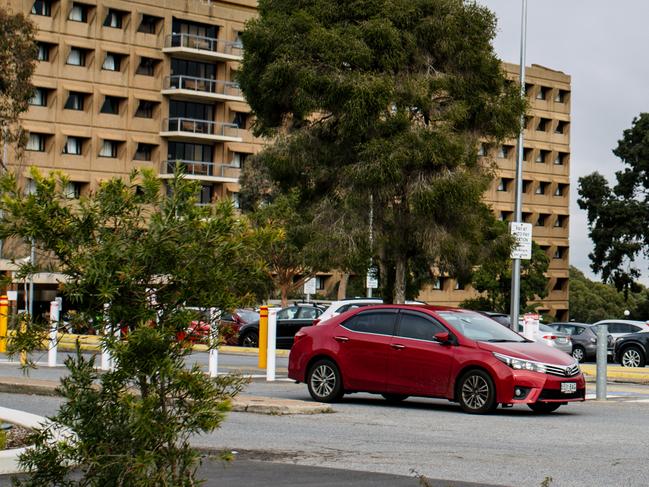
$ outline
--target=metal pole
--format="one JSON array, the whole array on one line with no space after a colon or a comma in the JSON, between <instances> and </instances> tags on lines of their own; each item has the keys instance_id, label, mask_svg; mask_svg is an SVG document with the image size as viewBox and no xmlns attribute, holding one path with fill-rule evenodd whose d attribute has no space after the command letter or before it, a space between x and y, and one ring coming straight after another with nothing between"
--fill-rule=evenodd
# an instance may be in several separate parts
<instances>
[{"instance_id":1,"label":"metal pole","mask_svg":"<svg viewBox=\"0 0 649 487\"><path fill-rule=\"evenodd\" d=\"M33 319L33 314L34 292L34 285L33 268L30 274L29 293L29 310L30 319L34 320ZM32 267L34 266L36 261L35 250L35 242L33 238L31 240L30 263Z\"/></svg>"},{"instance_id":2,"label":"metal pole","mask_svg":"<svg viewBox=\"0 0 649 487\"><path fill-rule=\"evenodd\" d=\"M522 172L524 148L524 127L525 117L523 113L521 117L521 126L518 139L517 148L516 173L515 194L515 203L514 222L522 222ZM510 307L511 329L516 330L519 319L520 293L520 259L512 259L511 300ZM521 97L525 97L525 64L526 42L527 18L527 0L522 0L521 31L520 64L520 89Z\"/></svg>"},{"instance_id":3,"label":"metal pole","mask_svg":"<svg viewBox=\"0 0 649 487\"><path fill-rule=\"evenodd\" d=\"M373 196L374 195L370 194L370 198L369 221L369 234L370 252L372 252L373 246ZM367 291L367 297L372 299L372 289L368 284ZM372 257L370 257L370 265L368 271L369 273L372 268L372 263L373 265Z\"/></svg>"},{"instance_id":4,"label":"metal pole","mask_svg":"<svg viewBox=\"0 0 649 487\"><path fill-rule=\"evenodd\" d=\"M50 333L49 337L48 360L48 367L55 367L57 360L57 334L60 315L60 307L59 302L55 300L50 302Z\"/></svg>"},{"instance_id":5,"label":"metal pole","mask_svg":"<svg viewBox=\"0 0 649 487\"><path fill-rule=\"evenodd\" d=\"M276 375L276 339L277 317L277 309L271 307L268 311L268 324L267 357L266 380L269 381L275 381Z\"/></svg>"},{"instance_id":6,"label":"metal pole","mask_svg":"<svg viewBox=\"0 0 649 487\"><path fill-rule=\"evenodd\" d=\"M607 325L597 325L597 339L596 362L596 400L606 400L607 396L607 340L608 334L607 329Z\"/></svg>"}]
</instances>

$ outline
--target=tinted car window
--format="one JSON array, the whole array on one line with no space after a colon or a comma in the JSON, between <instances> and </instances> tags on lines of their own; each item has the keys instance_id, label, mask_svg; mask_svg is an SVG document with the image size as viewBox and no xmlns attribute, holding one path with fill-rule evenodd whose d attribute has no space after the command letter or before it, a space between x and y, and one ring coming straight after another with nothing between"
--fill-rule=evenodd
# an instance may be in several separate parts
<instances>
[{"instance_id":1,"label":"tinted car window","mask_svg":"<svg viewBox=\"0 0 649 487\"><path fill-rule=\"evenodd\" d=\"M369 306L371 304L369 303L354 303L350 304L347 304L342 306L336 310L336 313L341 314L352 309L355 309L361 307ZM375 303L370 303L373 304L377 304Z\"/></svg>"},{"instance_id":2,"label":"tinted car window","mask_svg":"<svg viewBox=\"0 0 649 487\"><path fill-rule=\"evenodd\" d=\"M432 320L420 315L411 314L407 313L403 313L401 317L398 330L397 335L402 337L422 340L433 341L435 334L447 331L442 325Z\"/></svg>"},{"instance_id":3,"label":"tinted car window","mask_svg":"<svg viewBox=\"0 0 649 487\"><path fill-rule=\"evenodd\" d=\"M318 309L314 307L303 307L299 309L298 318L303 319L315 319L320 314Z\"/></svg>"},{"instance_id":4,"label":"tinted car window","mask_svg":"<svg viewBox=\"0 0 649 487\"><path fill-rule=\"evenodd\" d=\"M293 306L293 307L286 308L279 311L277 315L277 318L286 320L287 319L293 319L295 318L298 311L297 307Z\"/></svg>"},{"instance_id":5,"label":"tinted car window","mask_svg":"<svg viewBox=\"0 0 649 487\"><path fill-rule=\"evenodd\" d=\"M628 332L631 333L641 332L642 328L634 325L629 325L631 324L625 326L629 327L628 328Z\"/></svg>"},{"instance_id":6,"label":"tinted car window","mask_svg":"<svg viewBox=\"0 0 649 487\"><path fill-rule=\"evenodd\" d=\"M248 310L238 309L237 313L242 320L247 323L258 321L260 317L258 313L254 311Z\"/></svg>"},{"instance_id":7,"label":"tinted car window","mask_svg":"<svg viewBox=\"0 0 649 487\"><path fill-rule=\"evenodd\" d=\"M498 342L524 342L526 339L491 319L479 313L468 311L452 311L440 311L439 315L460 333L472 340Z\"/></svg>"},{"instance_id":8,"label":"tinted car window","mask_svg":"<svg viewBox=\"0 0 649 487\"><path fill-rule=\"evenodd\" d=\"M369 333L385 335L392 335L394 332L395 319L397 315L396 312L384 311L371 311L369 312L362 312L352 317L343 323L342 326L352 331L363 333Z\"/></svg>"}]
</instances>

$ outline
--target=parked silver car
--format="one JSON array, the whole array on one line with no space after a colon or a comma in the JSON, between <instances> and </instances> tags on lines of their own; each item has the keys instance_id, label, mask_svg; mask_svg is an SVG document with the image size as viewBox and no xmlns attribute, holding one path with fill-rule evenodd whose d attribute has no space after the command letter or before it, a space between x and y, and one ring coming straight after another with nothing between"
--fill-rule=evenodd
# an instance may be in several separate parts
<instances>
[{"instance_id":1,"label":"parked silver car","mask_svg":"<svg viewBox=\"0 0 649 487\"><path fill-rule=\"evenodd\" d=\"M570 335L572 340L572 356L579 362L595 358L597 347L597 330L594 325L574 322L556 322L547 325L560 332ZM609 333L607 343L607 348L612 349L614 341L613 337Z\"/></svg>"}]
</instances>

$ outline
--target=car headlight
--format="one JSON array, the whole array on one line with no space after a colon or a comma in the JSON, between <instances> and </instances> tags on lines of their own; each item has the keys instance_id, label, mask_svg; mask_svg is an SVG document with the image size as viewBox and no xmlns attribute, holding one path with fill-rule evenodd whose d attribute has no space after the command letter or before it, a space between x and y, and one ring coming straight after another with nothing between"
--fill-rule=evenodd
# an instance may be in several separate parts
<instances>
[{"instance_id":1,"label":"car headlight","mask_svg":"<svg viewBox=\"0 0 649 487\"><path fill-rule=\"evenodd\" d=\"M542 373L546 373L547 370L544 364L532 361L530 361L509 356L494 352L492 352L495 357L510 367L516 370L526 370L538 372Z\"/></svg>"}]
</instances>

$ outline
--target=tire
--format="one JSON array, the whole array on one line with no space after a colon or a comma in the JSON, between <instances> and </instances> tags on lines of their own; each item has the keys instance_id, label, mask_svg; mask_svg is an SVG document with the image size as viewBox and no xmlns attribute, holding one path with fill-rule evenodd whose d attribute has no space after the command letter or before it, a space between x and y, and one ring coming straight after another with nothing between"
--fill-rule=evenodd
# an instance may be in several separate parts
<instances>
[{"instance_id":1,"label":"tire","mask_svg":"<svg viewBox=\"0 0 649 487\"><path fill-rule=\"evenodd\" d=\"M490 412L496 409L497 405L496 400L496 392L494 383L489 374L481 370L471 370L463 375L458 384L458 400L464 412L472 414L482 414Z\"/></svg>"},{"instance_id":2,"label":"tire","mask_svg":"<svg viewBox=\"0 0 649 487\"><path fill-rule=\"evenodd\" d=\"M584 362L586 358L586 353L585 348L579 345L577 345L573 347L572 353L572 357L580 363Z\"/></svg>"},{"instance_id":3,"label":"tire","mask_svg":"<svg viewBox=\"0 0 649 487\"><path fill-rule=\"evenodd\" d=\"M257 348L259 344L259 338L257 330L246 330L241 336L239 342L242 347L248 347Z\"/></svg>"},{"instance_id":4,"label":"tire","mask_svg":"<svg viewBox=\"0 0 649 487\"><path fill-rule=\"evenodd\" d=\"M312 398L316 401L326 403L331 403L340 400L344 394L341 375L338 366L332 361L328 359L319 359L310 368L307 375L307 383L309 392Z\"/></svg>"},{"instance_id":5,"label":"tire","mask_svg":"<svg viewBox=\"0 0 649 487\"><path fill-rule=\"evenodd\" d=\"M391 394L387 393L385 394L381 394L384 399L389 403L399 403L403 401L409 397L408 395L398 394Z\"/></svg>"},{"instance_id":6,"label":"tire","mask_svg":"<svg viewBox=\"0 0 649 487\"><path fill-rule=\"evenodd\" d=\"M528 404L529 408L536 413L545 414L550 413L557 410L561 405L560 403L550 403L539 402L535 403Z\"/></svg>"},{"instance_id":7,"label":"tire","mask_svg":"<svg viewBox=\"0 0 649 487\"><path fill-rule=\"evenodd\" d=\"M620 357L620 364L624 367L644 367L646 363L646 359L643 352L639 347L635 346L630 346L622 350Z\"/></svg>"}]
</instances>

